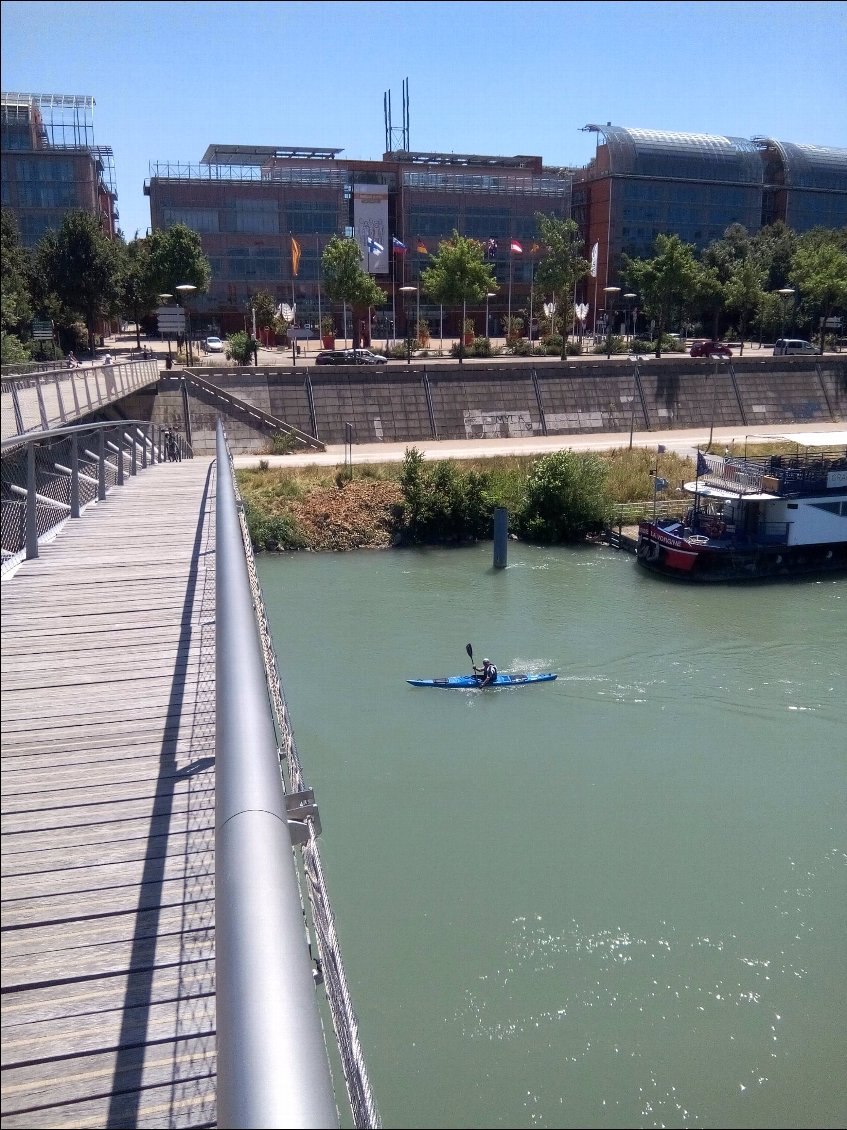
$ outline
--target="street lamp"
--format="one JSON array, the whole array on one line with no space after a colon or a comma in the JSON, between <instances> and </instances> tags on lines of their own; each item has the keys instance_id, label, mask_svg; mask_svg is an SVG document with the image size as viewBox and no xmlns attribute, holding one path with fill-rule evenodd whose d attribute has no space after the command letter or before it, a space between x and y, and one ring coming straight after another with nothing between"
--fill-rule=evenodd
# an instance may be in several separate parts
<instances>
[{"instance_id":1,"label":"street lamp","mask_svg":"<svg viewBox=\"0 0 847 1130\"><path fill-rule=\"evenodd\" d=\"M716 409L718 364L729 359L725 355L716 354L713 359L715 363L713 375L713 392L711 410L710 432L707 448L710 450L712 446Z\"/></svg>"},{"instance_id":2,"label":"street lamp","mask_svg":"<svg viewBox=\"0 0 847 1130\"><path fill-rule=\"evenodd\" d=\"M190 326L190 312L188 306L188 299L192 293L196 291L197 287L193 284L185 284L175 285L175 291L179 292L182 298L182 305L185 312L186 320L186 330L187 356L189 367L192 363L192 356Z\"/></svg>"},{"instance_id":3,"label":"street lamp","mask_svg":"<svg viewBox=\"0 0 847 1130\"><path fill-rule=\"evenodd\" d=\"M496 296L496 292L486 292L486 316L485 337L490 339L489 305L489 299Z\"/></svg>"},{"instance_id":4,"label":"street lamp","mask_svg":"<svg viewBox=\"0 0 847 1130\"><path fill-rule=\"evenodd\" d=\"M631 324L631 309L633 300L638 296L634 293L627 293L623 296L627 303L627 326L632 328L628 329L629 337L634 337L634 325Z\"/></svg>"},{"instance_id":5,"label":"street lamp","mask_svg":"<svg viewBox=\"0 0 847 1130\"><path fill-rule=\"evenodd\" d=\"M620 293L621 287L604 287L603 291L606 297L605 301L607 325L607 359L611 358L611 342L613 323L613 318L616 296Z\"/></svg>"},{"instance_id":6,"label":"street lamp","mask_svg":"<svg viewBox=\"0 0 847 1130\"><path fill-rule=\"evenodd\" d=\"M418 286L409 285L399 288L402 293L410 293L415 292L417 296L416 320L415 333L417 339L418 328L420 320L420 291ZM407 360L407 364L410 364L411 352L411 336L409 332L408 321L408 312L406 316Z\"/></svg>"},{"instance_id":7,"label":"street lamp","mask_svg":"<svg viewBox=\"0 0 847 1130\"><path fill-rule=\"evenodd\" d=\"M782 328L780 336L784 338L785 334L785 328L788 302L795 293L794 288L786 287L778 290L778 294L782 297L783 301L782 306Z\"/></svg>"},{"instance_id":8,"label":"street lamp","mask_svg":"<svg viewBox=\"0 0 847 1130\"><path fill-rule=\"evenodd\" d=\"M647 360L647 358L637 354L630 354L629 358L633 363L634 367L633 378L633 391L631 399L631 410L629 436L629 449L631 450L633 445L634 419L639 387L639 366L641 362Z\"/></svg>"}]
</instances>

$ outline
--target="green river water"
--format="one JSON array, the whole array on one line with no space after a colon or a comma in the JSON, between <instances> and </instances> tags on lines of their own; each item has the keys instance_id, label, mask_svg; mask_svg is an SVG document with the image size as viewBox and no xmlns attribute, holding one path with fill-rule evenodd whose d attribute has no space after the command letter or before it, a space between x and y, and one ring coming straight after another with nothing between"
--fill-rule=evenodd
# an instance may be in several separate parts
<instances>
[{"instance_id":1,"label":"green river water","mask_svg":"<svg viewBox=\"0 0 847 1130\"><path fill-rule=\"evenodd\" d=\"M694 589L642 573L631 556L603 548L543 549L510 542L508 569L493 570L491 543L465 549L262 556L259 570L301 761L320 808L322 856L372 1087L385 1127L843 1127L847 1122L845 987L847 983L847 579ZM485 692L411 688L404 679L467 673L466 642L505 670L557 671L557 682Z\"/></svg>"}]
</instances>

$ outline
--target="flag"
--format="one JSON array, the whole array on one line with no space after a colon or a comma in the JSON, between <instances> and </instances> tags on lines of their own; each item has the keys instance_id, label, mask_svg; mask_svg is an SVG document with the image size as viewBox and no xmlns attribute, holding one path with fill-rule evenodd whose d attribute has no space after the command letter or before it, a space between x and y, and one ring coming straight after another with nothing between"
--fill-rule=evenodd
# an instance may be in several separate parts
<instances>
[{"instance_id":1,"label":"flag","mask_svg":"<svg viewBox=\"0 0 847 1130\"><path fill-rule=\"evenodd\" d=\"M668 486L668 481L665 479L660 477L656 477L654 481L655 491L664 491Z\"/></svg>"},{"instance_id":2,"label":"flag","mask_svg":"<svg viewBox=\"0 0 847 1130\"><path fill-rule=\"evenodd\" d=\"M710 473L710 467L706 460L700 451L698 450L697 454L696 473L697 479L702 475L706 475Z\"/></svg>"},{"instance_id":3,"label":"flag","mask_svg":"<svg viewBox=\"0 0 847 1130\"><path fill-rule=\"evenodd\" d=\"M297 240L292 235L291 240L292 274L295 278L298 275L300 259L301 255L301 247Z\"/></svg>"},{"instance_id":4,"label":"flag","mask_svg":"<svg viewBox=\"0 0 847 1130\"><path fill-rule=\"evenodd\" d=\"M428 251L426 246L420 238L417 239L416 249L418 253L426 255Z\"/></svg>"},{"instance_id":5,"label":"flag","mask_svg":"<svg viewBox=\"0 0 847 1130\"><path fill-rule=\"evenodd\" d=\"M657 454L661 454L666 452L666 448L664 444L659 444L657 447Z\"/></svg>"},{"instance_id":6,"label":"flag","mask_svg":"<svg viewBox=\"0 0 847 1130\"><path fill-rule=\"evenodd\" d=\"M521 244L516 240L513 239L511 242L510 247L511 252L520 254L524 252Z\"/></svg>"},{"instance_id":7,"label":"flag","mask_svg":"<svg viewBox=\"0 0 847 1130\"><path fill-rule=\"evenodd\" d=\"M404 254L407 250L407 246L394 235L392 238L392 247L394 252L398 254Z\"/></svg>"},{"instance_id":8,"label":"flag","mask_svg":"<svg viewBox=\"0 0 847 1130\"><path fill-rule=\"evenodd\" d=\"M590 275L595 278L597 277L599 242L596 242L593 247L591 253L591 260Z\"/></svg>"},{"instance_id":9,"label":"flag","mask_svg":"<svg viewBox=\"0 0 847 1130\"><path fill-rule=\"evenodd\" d=\"M384 246L379 243L374 239L368 235L367 240L367 249L369 254L378 255L382 254L384 250Z\"/></svg>"}]
</instances>

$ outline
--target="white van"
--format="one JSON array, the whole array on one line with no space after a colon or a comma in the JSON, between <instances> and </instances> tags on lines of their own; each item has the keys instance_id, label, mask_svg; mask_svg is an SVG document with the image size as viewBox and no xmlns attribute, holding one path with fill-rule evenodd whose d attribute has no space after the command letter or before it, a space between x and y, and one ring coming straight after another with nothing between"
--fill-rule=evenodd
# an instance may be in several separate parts
<instances>
[{"instance_id":1,"label":"white van","mask_svg":"<svg viewBox=\"0 0 847 1130\"><path fill-rule=\"evenodd\" d=\"M800 339L779 339L774 343L773 356L792 355L812 355L816 353L815 347L808 341Z\"/></svg>"}]
</instances>

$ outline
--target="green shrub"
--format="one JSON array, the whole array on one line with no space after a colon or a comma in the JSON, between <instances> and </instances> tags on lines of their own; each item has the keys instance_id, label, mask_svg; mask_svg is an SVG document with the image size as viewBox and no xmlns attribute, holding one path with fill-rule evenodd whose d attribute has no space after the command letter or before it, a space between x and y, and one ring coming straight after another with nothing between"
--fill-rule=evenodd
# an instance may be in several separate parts
<instances>
[{"instance_id":1,"label":"green shrub","mask_svg":"<svg viewBox=\"0 0 847 1130\"><path fill-rule=\"evenodd\" d=\"M274 434L271 439L271 454L276 455L283 455L290 454L294 449L296 445L296 440L292 433L283 431L279 431Z\"/></svg>"},{"instance_id":2,"label":"green shrub","mask_svg":"<svg viewBox=\"0 0 847 1130\"><path fill-rule=\"evenodd\" d=\"M290 550L304 548L307 543L296 522L289 515L271 514L263 511L249 501L245 501L245 514L252 546L258 551Z\"/></svg>"},{"instance_id":3,"label":"green shrub","mask_svg":"<svg viewBox=\"0 0 847 1130\"><path fill-rule=\"evenodd\" d=\"M244 331L239 331L228 336L227 341L226 356L228 360L232 360L238 365L246 365L252 362L254 354L254 344L252 336Z\"/></svg>"},{"instance_id":4,"label":"green shrub","mask_svg":"<svg viewBox=\"0 0 847 1130\"><path fill-rule=\"evenodd\" d=\"M610 353L613 355L624 354L630 352L630 346L623 337L614 334L608 339L604 338L594 346L592 352L598 355Z\"/></svg>"},{"instance_id":5,"label":"green shrub","mask_svg":"<svg viewBox=\"0 0 847 1130\"><path fill-rule=\"evenodd\" d=\"M607 524L608 504L605 488L607 468L603 460L592 453L580 454L562 450L543 457L533 464L527 479L525 500L515 519L515 527L520 536L529 541L551 544L574 542L602 531Z\"/></svg>"},{"instance_id":6,"label":"green shrub","mask_svg":"<svg viewBox=\"0 0 847 1130\"><path fill-rule=\"evenodd\" d=\"M425 464L422 453L413 448L406 450L400 478L404 501L401 519L401 539L408 544L455 542L490 537L493 506L488 492L489 479L487 474L474 471L462 471L457 464L443 459L431 465Z\"/></svg>"}]
</instances>

